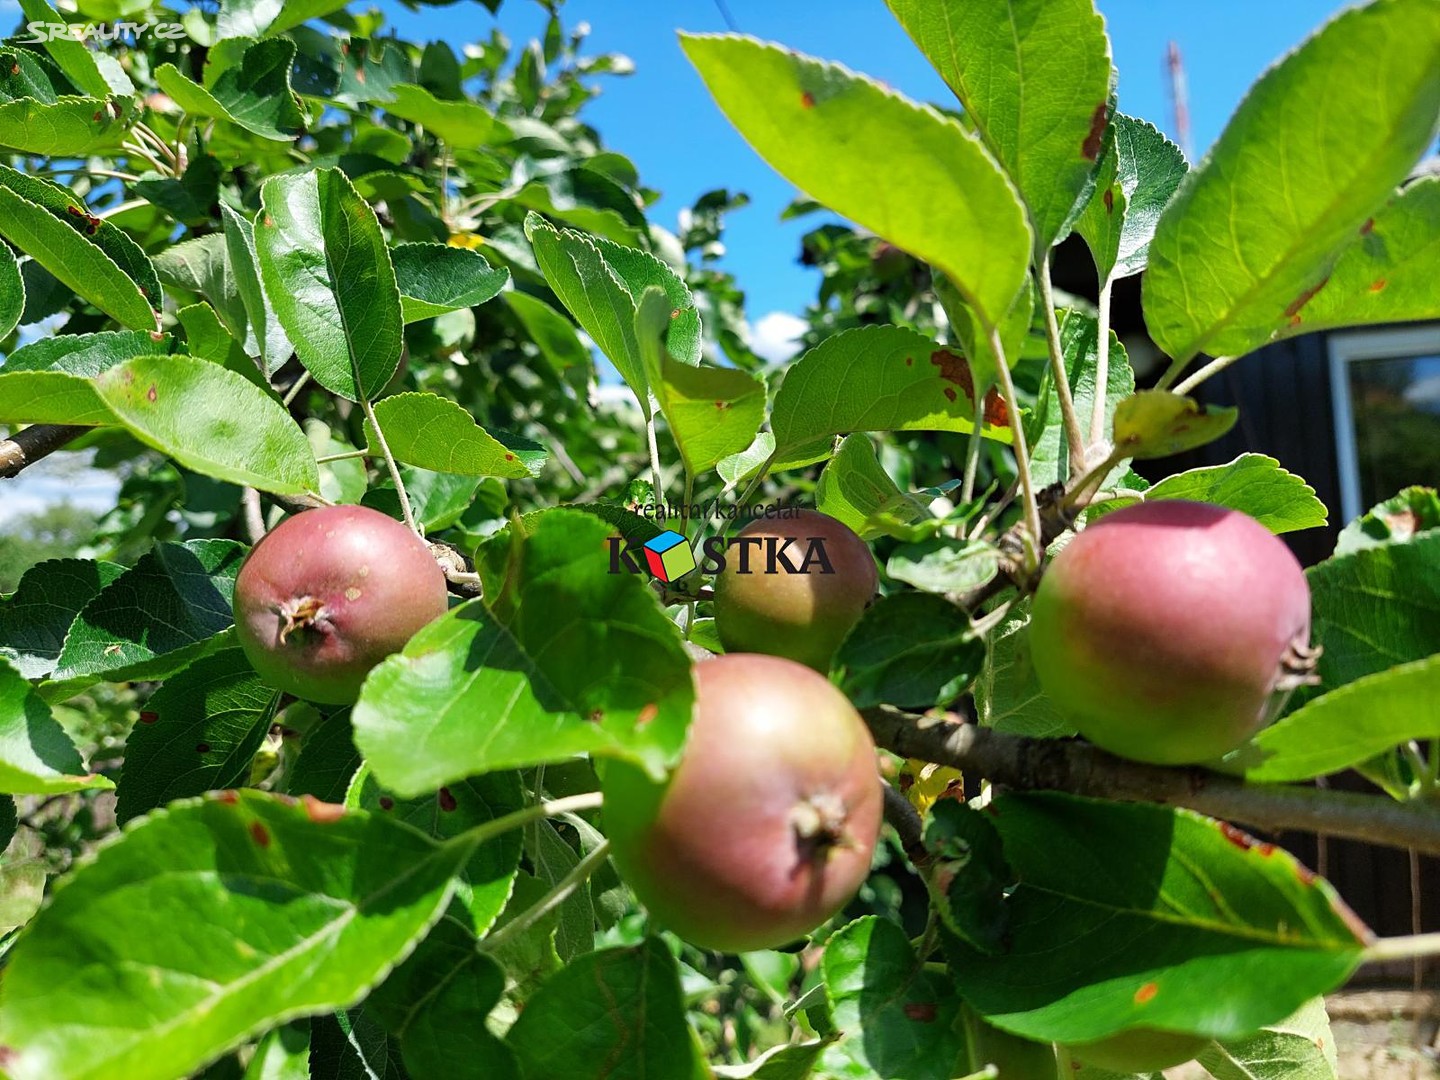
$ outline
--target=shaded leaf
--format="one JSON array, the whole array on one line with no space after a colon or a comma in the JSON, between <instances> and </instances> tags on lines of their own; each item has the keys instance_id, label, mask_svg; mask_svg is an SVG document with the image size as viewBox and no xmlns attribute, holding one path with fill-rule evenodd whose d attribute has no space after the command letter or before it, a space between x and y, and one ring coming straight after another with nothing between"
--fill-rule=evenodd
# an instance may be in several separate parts
<instances>
[{"instance_id":1,"label":"shaded leaf","mask_svg":"<svg viewBox=\"0 0 1440 1080\"><path fill-rule=\"evenodd\" d=\"M0 145L18 152L45 157L77 157L117 147L121 143L134 109L134 98L103 98L63 96L48 104L28 97L0 103Z\"/></svg>"},{"instance_id":2,"label":"shaded leaf","mask_svg":"<svg viewBox=\"0 0 1440 1080\"><path fill-rule=\"evenodd\" d=\"M397 245L390 251L401 296L403 316L406 323L483 303L497 295L509 280L509 269L493 267L477 252L442 244L409 243Z\"/></svg>"},{"instance_id":3,"label":"shaded leaf","mask_svg":"<svg viewBox=\"0 0 1440 1080\"><path fill-rule=\"evenodd\" d=\"M1113 420L1115 449L1129 457L1144 459L1170 456L1209 443L1223 436L1238 420L1237 408L1204 405L1191 398L1161 390L1142 390L1121 402L1116 408Z\"/></svg>"},{"instance_id":4,"label":"shaded leaf","mask_svg":"<svg viewBox=\"0 0 1440 1080\"><path fill-rule=\"evenodd\" d=\"M266 139L290 142L303 133L305 116L291 88L290 73L296 54L295 43L283 38L273 38L248 46L239 63L224 70L211 86L202 86L185 77L173 64L163 64L155 70L155 82L185 113L228 121Z\"/></svg>"},{"instance_id":5,"label":"shaded leaf","mask_svg":"<svg viewBox=\"0 0 1440 1080\"><path fill-rule=\"evenodd\" d=\"M1322 526L1327 523L1327 510L1304 479L1282 468L1274 458L1258 454L1243 454L1227 464L1188 470L1165 478L1145 492L1146 499L1186 499L1214 504L1245 512L1276 534Z\"/></svg>"},{"instance_id":6,"label":"shaded leaf","mask_svg":"<svg viewBox=\"0 0 1440 1080\"><path fill-rule=\"evenodd\" d=\"M166 681L146 702L145 711L127 739L124 771L117 789L116 821L120 824L169 802L218 789L243 786L249 778L251 762L273 722L281 696L253 671L241 650L232 647L203 658Z\"/></svg>"},{"instance_id":7,"label":"shaded leaf","mask_svg":"<svg viewBox=\"0 0 1440 1080\"><path fill-rule=\"evenodd\" d=\"M841 676L840 685L858 709L883 704L922 709L947 705L962 693L979 672L985 656L984 643L972 635L967 613L940 597L922 593L905 592L884 596L869 607L844 641L831 665Z\"/></svg>"},{"instance_id":8,"label":"shaded leaf","mask_svg":"<svg viewBox=\"0 0 1440 1080\"><path fill-rule=\"evenodd\" d=\"M1337 540L1335 555L1340 556L1365 548L1393 542L1408 542L1419 534L1440 527L1440 492L1433 488L1416 486L1407 488L1376 506L1345 526Z\"/></svg>"},{"instance_id":9,"label":"shaded leaf","mask_svg":"<svg viewBox=\"0 0 1440 1080\"><path fill-rule=\"evenodd\" d=\"M26 679L36 679L48 674L61 654L66 635L74 619L89 601L124 571L124 567L111 562L74 559L56 559L39 563L24 572L14 593L0 600L0 655L8 659Z\"/></svg>"}]
</instances>

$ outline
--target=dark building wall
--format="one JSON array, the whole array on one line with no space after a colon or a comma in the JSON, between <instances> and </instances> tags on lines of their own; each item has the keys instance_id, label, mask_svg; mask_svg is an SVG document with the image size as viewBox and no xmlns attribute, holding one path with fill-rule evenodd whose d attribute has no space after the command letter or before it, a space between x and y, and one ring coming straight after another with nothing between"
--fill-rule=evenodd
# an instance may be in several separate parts
<instances>
[{"instance_id":1,"label":"dark building wall","mask_svg":"<svg viewBox=\"0 0 1440 1080\"><path fill-rule=\"evenodd\" d=\"M1311 565L1331 555L1340 526L1340 491L1326 334L1320 333L1289 339L1258 350L1202 384L1195 395L1208 404L1239 406L1240 414L1236 426L1223 439L1172 458L1137 463L1137 470L1148 479L1156 479L1177 471L1226 463L1245 452L1264 453L1309 483L1329 511L1330 526L1287 534L1284 538L1304 565Z\"/></svg>"}]
</instances>

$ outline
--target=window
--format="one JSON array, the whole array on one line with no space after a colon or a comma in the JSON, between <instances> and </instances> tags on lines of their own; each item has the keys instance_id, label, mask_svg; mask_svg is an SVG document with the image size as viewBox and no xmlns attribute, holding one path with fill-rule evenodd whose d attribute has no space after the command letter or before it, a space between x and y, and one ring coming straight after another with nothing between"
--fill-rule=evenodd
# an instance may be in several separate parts
<instances>
[{"instance_id":1,"label":"window","mask_svg":"<svg viewBox=\"0 0 1440 1080\"><path fill-rule=\"evenodd\" d=\"M1329 345L1343 519L1347 522L1408 485L1440 485L1440 323L1331 334Z\"/></svg>"}]
</instances>

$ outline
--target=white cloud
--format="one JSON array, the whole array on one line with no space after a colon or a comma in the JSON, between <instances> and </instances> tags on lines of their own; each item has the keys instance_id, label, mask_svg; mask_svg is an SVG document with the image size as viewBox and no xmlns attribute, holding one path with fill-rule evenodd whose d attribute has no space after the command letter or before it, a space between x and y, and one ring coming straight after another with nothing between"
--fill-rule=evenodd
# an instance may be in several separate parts
<instances>
[{"instance_id":1,"label":"white cloud","mask_svg":"<svg viewBox=\"0 0 1440 1080\"><path fill-rule=\"evenodd\" d=\"M809 326L804 320L788 312L775 311L762 316L755 324L750 333L750 348L759 356L772 363L780 363L793 357L799 350L799 338Z\"/></svg>"},{"instance_id":2,"label":"white cloud","mask_svg":"<svg viewBox=\"0 0 1440 1080\"><path fill-rule=\"evenodd\" d=\"M120 478L99 470L85 470L73 476L62 477L39 475L29 476L25 473L4 482L4 491L0 495L0 528L26 515L41 511L50 506L65 503L101 513L113 506L120 487Z\"/></svg>"}]
</instances>

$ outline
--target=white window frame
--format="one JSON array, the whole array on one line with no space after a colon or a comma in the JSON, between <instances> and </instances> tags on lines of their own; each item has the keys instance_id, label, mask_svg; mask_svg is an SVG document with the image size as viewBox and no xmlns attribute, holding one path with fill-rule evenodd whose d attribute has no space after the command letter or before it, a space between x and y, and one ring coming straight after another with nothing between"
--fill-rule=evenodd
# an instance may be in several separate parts
<instances>
[{"instance_id":1,"label":"white window frame","mask_svg":"<svg viewBox=\"0 0 1440 1080\"><path fill-rule=\"evenodd\" d=\"M1379 327L1333 333L1328 338L1328 346L1342 518L1344 522L1352 521L1369 508L1361 505L1355 425L1350 389L1348 365L1351 361L1440 355L1440 322L1399 326Z\"/></svg>"}]
</instances>

